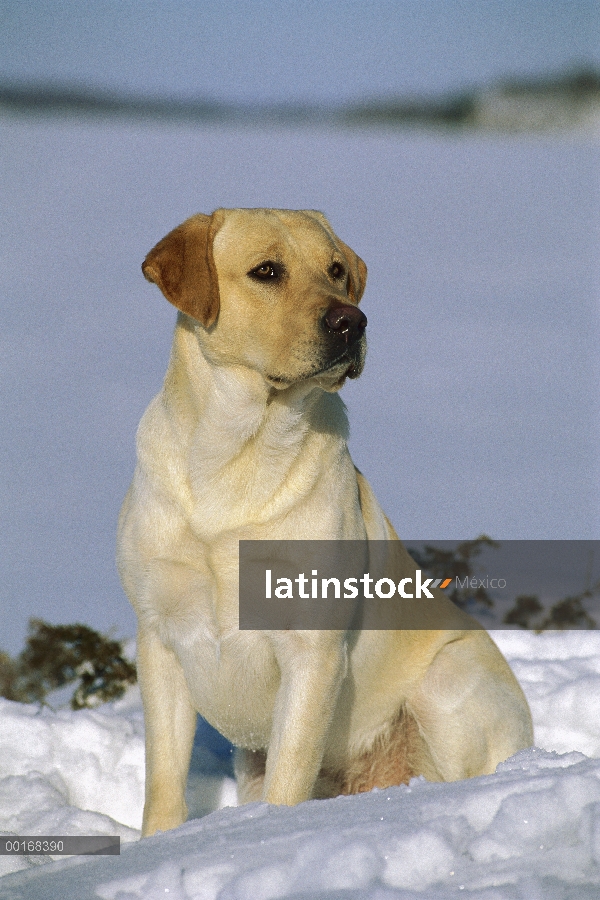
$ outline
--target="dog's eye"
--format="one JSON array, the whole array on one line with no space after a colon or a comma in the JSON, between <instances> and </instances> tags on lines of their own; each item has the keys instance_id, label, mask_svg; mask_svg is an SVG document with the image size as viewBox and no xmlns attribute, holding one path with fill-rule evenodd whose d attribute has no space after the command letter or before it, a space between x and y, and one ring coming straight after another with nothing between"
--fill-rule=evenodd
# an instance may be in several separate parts
<instances>
[{"instance_id":1,"label":"dog's eye","mask_svg":"<svg viewBox=\"0 0 600 900\"><path fill-rule=\"evenodd\" d=\"M268 260L251 270L248 274L249 276L263 281L276 280L282 277L282 266L277 263Z\"/></svg>"},{"instance_id":2,"label":"dog's eye","mask_svg":"<svg viewBox=\"0 0 600 900\"><path fill-rule=\"evenodd\" d=\"M329 274L332 279L336 280L340 279L344 277L346 273L344 268L339 262L334 262L330 267L328 271Z\"/></svg>"}]
</instances>

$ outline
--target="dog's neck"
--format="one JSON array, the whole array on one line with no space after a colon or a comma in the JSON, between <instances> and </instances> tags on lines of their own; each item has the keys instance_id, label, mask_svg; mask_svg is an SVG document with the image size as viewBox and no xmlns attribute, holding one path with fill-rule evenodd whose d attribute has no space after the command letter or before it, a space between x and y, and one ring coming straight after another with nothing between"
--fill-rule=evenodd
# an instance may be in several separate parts
<instances>
[{"instance_id":1,"label":"dog's neck","mask_svg":"<svg viewBox=\"0 0 600 900\"><path fill-rule=\"evenodd\" d=\"M185 467L189 474L193 508L202 510L205 524L217 514L217 507L228 507L230 516L241 524L246 506L255 517L257 509L275 506L280 513L289 503L284 494L291 491L289 502L313 490L315 477L322 477L324 456L330 455L330 473L338 471L342 456L350 463L347 447L348 423L344 404L337 394L328 394L313 383L303 382L282 390L274 390L257 371L233 365L214 365L208 362L193 330L178 323L166 379L170 389L161 396L177 407L168 418L181 424L180 445L186 447Z\"/></svg>"},{"instance_id":2,"label":"dog's neck","mask_svg":"<svg viewBox=\"0 0 600 900\"><path fill-rule=\"evenodd\" d=\"M231 453L237 453L239 448L265 428L271 430L279 423L288 435L301 434L311 427L347 438L348 423L343 402L336 395L326 393L313 379L296 383L282 389L274 387L258 371L247 366L221 361L217 363L206 355L194 329L189 327L184 317L180 317L176 326L170 362L165 379L174 390L169 391L182 406L179 420L190 422L213 437L220 433L225 441L231 432L233 443ZM220 454L228 455L224 444Z\"/></svg>"}]
</instances>

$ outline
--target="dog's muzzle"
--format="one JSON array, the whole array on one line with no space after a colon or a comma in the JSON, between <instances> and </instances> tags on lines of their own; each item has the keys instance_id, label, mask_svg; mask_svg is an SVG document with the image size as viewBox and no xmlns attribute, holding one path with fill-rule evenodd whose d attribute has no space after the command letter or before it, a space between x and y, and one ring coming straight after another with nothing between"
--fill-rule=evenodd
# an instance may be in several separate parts
<instances>
[{"instance_id":1,"label":"dog's muzzle","mask_svg":"<svg viewBox=\"0 0 600 900\"><path fill-rule=\"evenodd\" d=\"M312 366L306 371L294 378L283 374L270 374L266 376L272 386L281 389L290 385L297 381L305 381L324 374L333 378L332 384L340 386L346 378L357 379L363 371L366 354L366 332L367 319L363 312L353 305L340 305L329 308L320 321L321 332L320 351Z\"/></svg>"}]
</instances>

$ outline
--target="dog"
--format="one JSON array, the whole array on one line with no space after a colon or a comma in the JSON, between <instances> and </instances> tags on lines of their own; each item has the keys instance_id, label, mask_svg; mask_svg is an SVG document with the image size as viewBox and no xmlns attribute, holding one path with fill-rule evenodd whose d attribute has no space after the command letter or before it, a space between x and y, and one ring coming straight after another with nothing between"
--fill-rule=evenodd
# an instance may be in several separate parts
<instances>
[{"instance_id":1,"label":"dog","mask_svg":"<svg viewBox=\"0 0 600 900\"><path fill-rule=\"evenodd\" d=\"M185 788L198 712L234 744L239 800L287 804L402 784L418 774L434 781L449 781L493 772L497 764L533 742L531 715L520 687L493 640L437 589L435 602L452 620L447 630L243 631L238 628L238 542L244 539L399 540L367 482L353 465L347 446L348 422L338 391L346 380L361 375L366 351L366 317L359 308L367 273L365 264L334 232L322 212L269 209L220 209L210 215L196 214L164 237L144 259L143 273L179 311L165 384L142 417L137 436L137 466L118 521L118 567L123 586L138 616L137 665L145 716L146 780L143 836L173 828L186 821ZM415 564L402 547L404 572L415 574Z\"/></svg>"}]
</instances>

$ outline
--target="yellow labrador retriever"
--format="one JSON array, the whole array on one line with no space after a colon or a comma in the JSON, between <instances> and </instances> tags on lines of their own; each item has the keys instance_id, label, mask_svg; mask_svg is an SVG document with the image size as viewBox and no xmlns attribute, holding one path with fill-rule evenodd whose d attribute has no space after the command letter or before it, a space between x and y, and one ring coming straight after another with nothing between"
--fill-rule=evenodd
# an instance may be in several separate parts
<instances>
[{"instance_id":1,"label":"yellow labrador retriever","mask_svg":"<svg viewBox=\"0 0 600 900\"><path fill-rule=\"evenodd\" d=\"M146 734L146 794L143 835L176 827L187 819L184 793L198 711L237 747L236 770L240 800L286 804L402 783L417 774L442 782L493 772L497 764L533 741L528 703L501 654L484 630L471 630L465 613L454 610L452 631L241 631L238 627L238 543L240 539L397 540L368 483L353 465L347 447L348 423L338 391L346 379L359 377L364 364L366 318L357 306L365 288L366 266L338 237L320 212L265 209L224 209L190 218L158 243L143 262L143 273L180 310L165 384L142 418L137 439L138 465L119 520L118 559L121 580L138 616L138 671L144 706ZM404 550L405 573L416 569ZM438 590L435 603L452 605Z\"/></svg>"}]
</instances>

